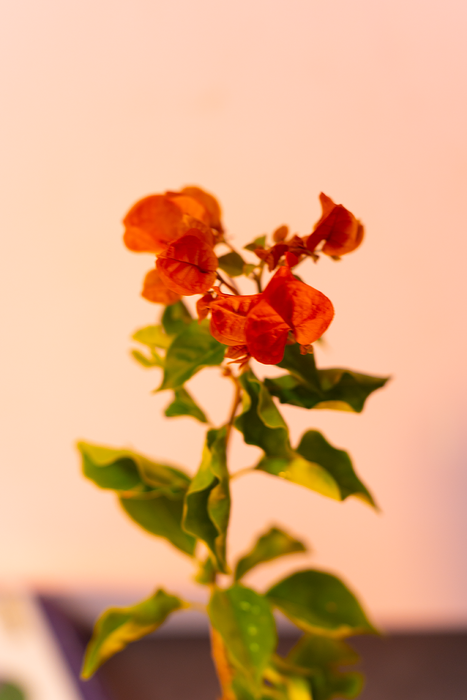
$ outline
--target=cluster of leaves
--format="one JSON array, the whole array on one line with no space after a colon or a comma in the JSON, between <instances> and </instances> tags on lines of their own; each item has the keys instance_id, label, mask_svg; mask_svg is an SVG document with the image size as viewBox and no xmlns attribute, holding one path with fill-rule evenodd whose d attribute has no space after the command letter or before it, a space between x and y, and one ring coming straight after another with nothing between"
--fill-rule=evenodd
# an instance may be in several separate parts
<instances>
[{"instance_id":1,"label":"cluster of leaves","mask_svg":"<svg viewBox=\"0 0 467 700\"><path fill-rule=\"evenodd\" d=\"M143 295L166 305L159 324L139 329L132 338L144 348L132 351L135 359L146 368L158 367L163 374L157 391L171 391L172 399L165 411L166 417L189 416L209 426L198 472L191 478L182 468L152 460L129 449L115 449L79 442L84 474L99 487L115 492L125 513L145 531L162 538L192 559L197 569L195 580L210 589L207 611L212 629L212 648L225 700L327 700L337 696L355 698L363 683L360 674L340 668L356 662L356 655L343 640L350 635L376 632L353 592L333 574L315 569L298 570L261 593L243 584L244 577L255 567L282 556L308 551L305 544L277 526L270 527L233 566L228 558L227 539L231 502L227 448L232 429L239 431L247 444L261 448L261 458L242 474L255 471L270 477L284 479L338 501L354 495L376 508L374 498L356 474L349 454L333 445L317 430L306 430L295 447L276 401L309 409L318 408L361 412L368 396L388 380L340 368L317 369L309 344L323 333L332 317L330 301L294 276L291 270L302 258L317 257L316 246L322 242L322 252L334 257L358 247L364 233L361 224L344 208L322 195L323 216L308 237L287 239L287 227L278 228L268 249L265 236L246 247L260 260L256 265L247 262L234 250L217 259L211 271L205 261L224 235L217 201L196 187L143 199L127 214L125 240L129 248L158 254L156 268L146 280ZM160 588L151 597L133 606L108 610L98 621L84 661L83 675L88 678L108 658L135 640L156 630L170 615L194 605ZM185 385L200 369L215 366L236 385L232 413L224 424L214 428ZM278 656L274 609L286 615L303 634L299 642L286 657ZM250 365L250 357L284 368L285 373L279 377L259 379ZM240 295L231 278L243 275L257 281L258 294ZM198 319L193 319L183 301L167 293L204 295L198 302ZM260 278L265 268L277 271L263 292ZM216 277L235 293L227 294L211 286ZM224 359L240 360L240 371L235 375ZM217 574L231 575L230 586L219 587ZM230 283L220 277L219 268L229 275Z\"/></svg>"}]
</instances>

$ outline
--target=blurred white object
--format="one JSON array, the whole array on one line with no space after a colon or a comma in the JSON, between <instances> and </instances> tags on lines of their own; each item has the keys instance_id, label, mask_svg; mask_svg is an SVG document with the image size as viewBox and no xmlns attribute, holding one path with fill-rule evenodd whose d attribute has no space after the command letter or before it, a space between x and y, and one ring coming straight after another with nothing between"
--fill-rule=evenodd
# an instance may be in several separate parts
<instances>
[{"instance_id":1,"label":"blurred white object","mask_svg":"<svg viewBox=\"0 0 467 700\"><path fill-rule=\"evenodd\" d=\"M11 592L0 592L0 679L17 683L25 693L27 700L82 700L69 671L66 667L42 612L32 597L25 593Z\"/></svg>"}]
</instances>

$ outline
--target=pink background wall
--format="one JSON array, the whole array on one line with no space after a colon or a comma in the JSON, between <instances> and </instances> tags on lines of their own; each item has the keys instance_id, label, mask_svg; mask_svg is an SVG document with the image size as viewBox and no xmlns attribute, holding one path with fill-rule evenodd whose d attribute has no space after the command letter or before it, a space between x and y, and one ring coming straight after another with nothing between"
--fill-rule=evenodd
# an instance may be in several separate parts
<instances>
[{"instance_id":1,"label":"pink background wall","mask_svg":"<svg viewBox=\"0 0 467 700\"><path fill-rule=\"evenodd\" d=\"M235 482L231 551L240 553L271 518L308 537L315 555L302 561L339 571L362 596L378 621L391 626L467 624L466 493L466 268L465 194L467 182L466 3L455 0L332 1L220 0L33 2L4 3L0 20L2 253L0 278L2 305L2 455L0 505L0 579L65 591L134 591L145 595L158 583L199 597L199 589L185 583L192 565L162 542L145 535L122 517L112 495L99 491L81 477L73 442L79 437L111 445L126 445L196 470L204 430L189 419L163 420L160 413L170 397L149 394L159 382L157 371L146 373L128 358L131 331L154 320L156 308L138 297L142 276L152 265L151 257L128 254L122 246L120 218L137 197L194 182L216 193L223 204L227 226L242 244L284 222L305 235L319 215L318 193L322 190L352 210L367 226L365 246L340 263L308 264L304 278L332 298L337 313L318 361L395 377L386 390L372 396L363 415L323 411L284 410L295 438L306 428L319 427L335 445L346 448L384 510L379 516L356 500L340 504L260 474ZM206 376L210 394L203 402L211 416L221 421L230 400L213 369L191 382L198 397ZM250 582L262 585L299 560L252 574ZM241 466L253 462L256 451L236 446Z\"/></svg>"}]
</instances>

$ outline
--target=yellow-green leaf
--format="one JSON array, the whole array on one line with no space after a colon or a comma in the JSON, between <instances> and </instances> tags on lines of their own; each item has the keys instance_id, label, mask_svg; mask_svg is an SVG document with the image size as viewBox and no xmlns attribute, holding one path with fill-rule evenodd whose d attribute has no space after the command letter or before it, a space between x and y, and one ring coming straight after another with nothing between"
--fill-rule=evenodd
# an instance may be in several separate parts
<instances>
[{"instance_id":1,"label":"yellow-green leaf","mask_svg":"<svg viewBox=\"0 0 467 700\"><path fill-rule=\"evenodd\" d=\"M137 350L133 349L131 352L132 357L141 365L146 368L159 367L163 367L164 361L162 357L157 353L153 349L149 355L144 354Z\"/></svg>"},{"instance_id":2,"label":"yellow-green leaf","mask_svg":"<svg viewBox=\"0 0 467 700\"><path fill-rule=\"evenodd\" d=\"M167 349L172 341L172 338L166 334L162 325L149 325L138 330L133 334L132 339L151 348L157 347L163 349Z\"/></svg>"},{"instance_id":3,"label":"yellow-green leaf","mask_svg":"<svg viewBox=\"0 0 467 700\"><path fill-rule=\"evenodd\" d=\"M109 609L97 620L92 638L87 648L82 671L82 677L86 679L92 676L99 667L109 658L124 648L130 643L139 639L156 630L167 618L174 611L190 606L176 596L170 595L160 588L156 593L147 599L133 606Z\"/></svg>"},{"instance_id":4,"label":"yellow-green leaf","mask_svg":"<svg viewBox=\"0 0 467 700\"><path fill-rule=\"evenodd\" d=\"M301 552L305 552L307 548L301 541L296 539L281 529L272 526L268 531L258 538L250 552L239 560L235 569L235 581L241 579L246 573L259 564L273 560L284 555Z\"/></svg>"},{"instance_id":5,"label":"yellow-green leaf","mask_svg":"<svg viewBox=\"0 0 467 700\"><path fill-rule=\"evenodd\" d=\"M303 486L332 499L337 500L341 500L341 493L338 485L334 478L328 471L318 464L310 462L294 452L290 457L286 458L265 457L257 464L256 469L285 479L299 485Z\"/></svg>"}]
</instances>

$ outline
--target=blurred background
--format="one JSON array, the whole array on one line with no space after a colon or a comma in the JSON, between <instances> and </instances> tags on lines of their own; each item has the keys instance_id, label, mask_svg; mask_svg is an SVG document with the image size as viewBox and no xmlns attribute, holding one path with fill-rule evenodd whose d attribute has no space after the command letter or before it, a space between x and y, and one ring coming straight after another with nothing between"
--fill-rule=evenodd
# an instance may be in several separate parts
<instances>
[{"instance_id":1,"label":"blurred background","mask_svg":"<svg viewBox=\"0 0 467 700\"><path fill-rule=\"evenodd\" d=\"M387 630L456 629L467 626L466 493L467 488L465 415L467 336L465 329L467 228L464 209L467 180L466 4L460 0L329 1L203 0L41 1L2 3L0 24L2 273L2 470L0 498L0 584L69 597L93 615L102 604L146 596L158 585L200 600L205 592L190 580L191 562L126 520L112 494L99 491L82 477L74 441L83 439L113 446L127 446L196 471L203 442L203 428L189 418L166 419L161 416L170 393L151 394L160 381L157 369L145 371L130 359L131 332L156 320L159 309L139 297L143 276L154 265L152 256L131 254L123 247L121 219L130 206L144 195L195 183L217 195L223 207L225 225L240 246L284 223L304 236L320 216L320 190L351 210L367 226L364 246L338 263L326 259L303 266L303 278L332 299L337 314L316 359L321 367L337 365L394 378L370 399L362 415L283 408L295 440L307 428L318 427L334 445L348 449L358 472L382 507L379 515L355 499L341 504L260 474L235 481L230 553L241 554L272 521L309 540L314 554L295 561L336 571L357 591L378 624ZM222 422L232 398L215 369L194 377L190 387L213 421ZM262 588L295 565L293 559L261 568L247 580ZM238 467L253 464L257 453L237 442L232 453Z\"/></svg>"}]
</instances>

